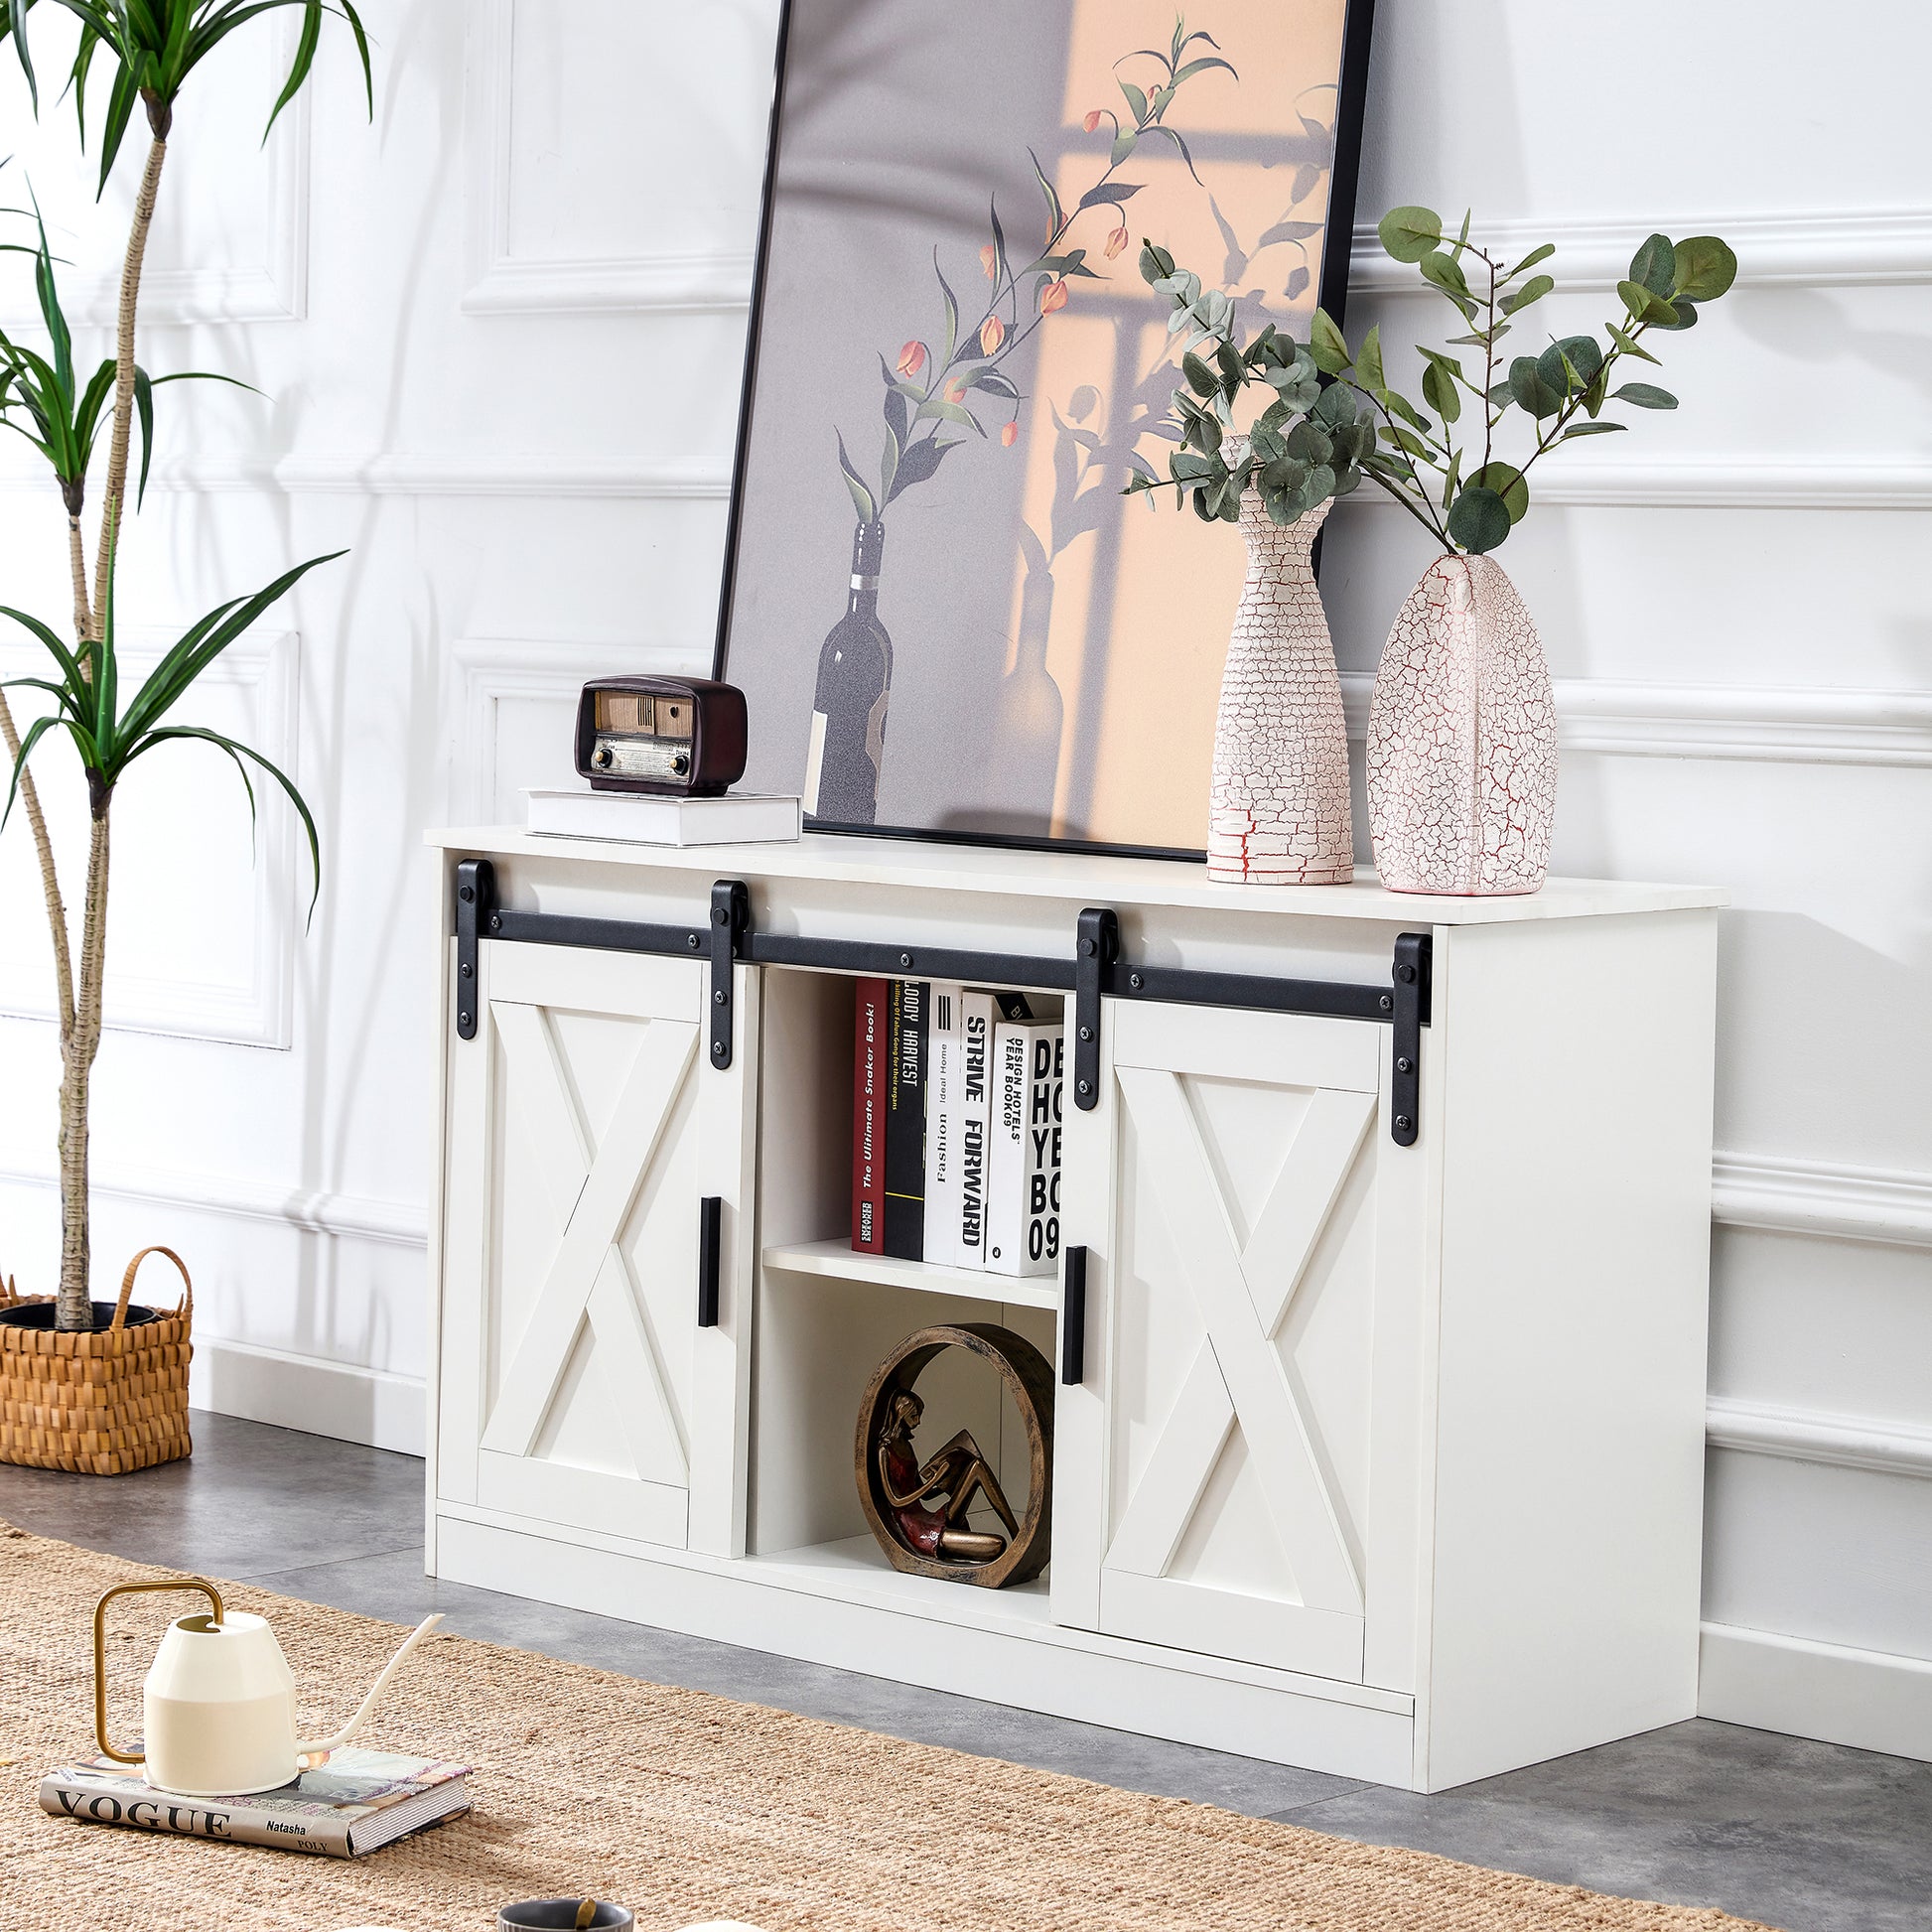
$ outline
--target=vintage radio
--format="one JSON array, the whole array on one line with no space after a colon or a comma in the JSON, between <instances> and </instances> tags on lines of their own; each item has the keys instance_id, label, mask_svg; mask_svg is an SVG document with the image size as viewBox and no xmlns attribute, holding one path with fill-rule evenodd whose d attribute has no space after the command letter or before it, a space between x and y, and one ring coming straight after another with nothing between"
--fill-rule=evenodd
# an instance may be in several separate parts
<instances>
[{"instance_id":1,"label":"vintage radio","mask_svg":"<svg viewBox=\"0 0 1932 1932\"><path fill-rule=\"evenodd\" d=\"M595 789L707 797L722 793L744 773L747 752L747 715L744 694L732 685L705 680L639 676L598 679L584 685L576 729L576 766Z\"/></svg>"}]
</instances>

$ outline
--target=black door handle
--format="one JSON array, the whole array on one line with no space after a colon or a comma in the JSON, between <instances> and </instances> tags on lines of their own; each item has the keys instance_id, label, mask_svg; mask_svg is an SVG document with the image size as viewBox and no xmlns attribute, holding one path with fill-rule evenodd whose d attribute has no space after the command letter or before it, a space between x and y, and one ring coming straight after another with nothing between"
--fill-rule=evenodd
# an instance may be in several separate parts
<instances>
[{"instance_id":1,"label":"black door handle","mask_svg":"<svg viewBox=\"0 0 1932 1932\"><path fill-rule=\"evenodd\" d=\"M1065 1386L1079 1385L1084 1379L1087 1268L1088 1250L1084 1245L1067 1248L1064 1258L1060 1381Z\"/></svg>"},{"instance_id":2,"label":"black door handle","mask_svg":"<svg viewBox=\"0 0 1932 1932\"><path fill-rule=\"evenodd\" d=\"M698 1324L700 1328L717 1327L719 1318L722 1217L722 1196L704 1196L700 1204Z\"/></svg>"}]
</instances>

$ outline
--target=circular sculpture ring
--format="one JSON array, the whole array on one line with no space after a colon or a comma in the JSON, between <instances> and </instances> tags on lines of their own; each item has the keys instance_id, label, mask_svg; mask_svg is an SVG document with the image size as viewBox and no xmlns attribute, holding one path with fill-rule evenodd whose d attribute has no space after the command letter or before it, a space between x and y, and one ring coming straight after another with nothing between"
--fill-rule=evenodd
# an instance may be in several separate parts
<instances>
[{"instance_id":1,"label":"circular sculpture ring","mask_svg":"<svg viewBox=\"0 0 1932 1932\"><path fill-rule=\"evenodd\" d=\"M895 1568L907 1574L988 1587L1024 1583L1038 1575L1049 1559L1054 1382L1048 1362L1027 1338L994 1323L929 1326L906 1337L876 1371L861 1402L855 1446L855 1476L867 1521ZM963 1432L920 1470L909 1447L909 1426L921 1408L912 1386L928 1364L948 1347L962 1347L992 1363L1013 1397L1028 1439L1029 1488L1025 1510L1014 1516L971 1437ZM965 1526L963 1486L981 1492L1009 1524L1006 1541ZM890 1490L895 1481L904 1484L897 1497Z\"/></svg>"}]
</instances>

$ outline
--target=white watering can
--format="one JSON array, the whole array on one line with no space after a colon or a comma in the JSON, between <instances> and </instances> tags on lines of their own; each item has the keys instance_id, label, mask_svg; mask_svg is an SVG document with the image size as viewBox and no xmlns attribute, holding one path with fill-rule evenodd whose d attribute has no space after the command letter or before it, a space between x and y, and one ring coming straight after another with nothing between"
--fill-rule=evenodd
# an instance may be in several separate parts
<instances>
[{"instance_id":1,"label":"white watering can","mask_svg":"<svg viewBox=\"0 0 1932 1932\"><path fill-rule=\"evenodd\" d=\"M156 1788L190 1797L255 1794L285 1786L348 1740L364 1723L405 1655L443 1620L439 1613L424 1619L384 1667L353 1717L334 1735L309 1743L297 1736L294 1676L267 1621L258 1615L225 1610L215 1587L199 1578L116 1586L99 1598L93 1619L96 1738L104 1755L119 1763L145 1765L145 1776ZM122 1752L107 1737L104 1613L116 1595L176 1589L200 1590L208 1597L212 1611L175 1619L165 1634L144 1685L144 1743L140 1753Z\"/></svg>"}]
</instances>

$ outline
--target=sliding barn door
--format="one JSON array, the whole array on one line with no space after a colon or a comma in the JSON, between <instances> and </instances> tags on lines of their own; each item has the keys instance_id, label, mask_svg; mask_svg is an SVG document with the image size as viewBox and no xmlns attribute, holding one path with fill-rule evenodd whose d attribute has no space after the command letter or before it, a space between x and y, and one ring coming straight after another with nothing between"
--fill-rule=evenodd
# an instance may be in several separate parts
<instances>
[{"instance_id":1,"label":"sliding barn door","mask_svg":"<svg viewBox=\"0 0 1932 1932\"><path fill-rule=\"evenodd\" d=\"M1069 1412L1071 1456L1092 1461L1102 1503L1091 1537L1069 1539L1070 1573L1056 1582L1056 1612L1118 1635L1358 1682L1364 1674L1377 1317L1407 1312L1414 1276L1378 1237L1387 1188L1416 1188L1422 1165L1378 1124L1386 1028L1327 1019L1136 1004L1109 1007L1107 1090L1077 1153L1091 1246L1089 1343L1103 1353Z\"/></svg>"},{"instance_id":2,"label":"sliding barn door","mask_svg":"<svg viewBox=\"0 0 1932 1932\"><path fill-rule=\"evenodd\" d=\"M439 1486L449 1501L655 1544L741 1554L750 1321L749 1231L743 1224L757 1017L754 971L738 968L739 1035L733 1068L721 1072L708 1065L707 965L692 960L484 941L480 966L483 1019L474 1041L452 1041ZM707 1196L721 1200L719 1324L700 1328L701 1213Z\"/></svg>"}]
</instances>

